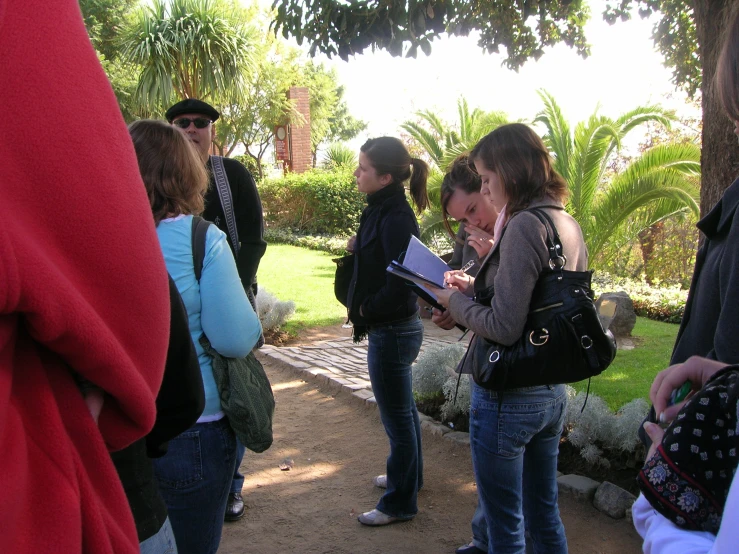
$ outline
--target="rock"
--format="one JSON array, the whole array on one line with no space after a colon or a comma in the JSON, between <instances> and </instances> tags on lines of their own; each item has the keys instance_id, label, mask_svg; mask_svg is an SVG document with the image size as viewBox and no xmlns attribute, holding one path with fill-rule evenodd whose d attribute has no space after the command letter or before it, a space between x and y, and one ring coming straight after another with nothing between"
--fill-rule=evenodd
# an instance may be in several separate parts
<instances>
[{"instance_id":1,"label":"rock","mask_svg":"<svg viewBox=\"0 0 739 554\"><path fill-rule=\"evenodd\" d=\"M470 440L469 433L465 432L453 431L444 435L446 439L451 440L459 444L470 446Z\"/></svg>"},{"instance_id":2,"label":"rock","mask_svg":"<svg viewBox=\"0 0 739 554\"><path fill-rule=\"evenodd\" d=\"M446 434L451 432L451 429L439 423L434 422L434 419L429 421L421 421L421 428L430 431L433 435L442 436Z\"/></svg>"},{"instance_id":3,"label":"rock","mask_svg":"<svg viewBox=\"0 0 739 554\"><path fill-rule=\"evenodd\" d=\"M621 291L602 294L596 302L596 308L599 314L603 326L611 331L616 338L630 336L636 322L636 315L634 309L633 302L626 292Z\"/></svg>"},{"instance_id":4,"label":"rock","mask_svg":"<svg viewBox=\"0 0 739 554\"><path fill-rule=\"evenodd\" d=\"M595 508L615 519L623 519L628 511L630 514L631 507L636 499L635 496L623 489L605 480L598 488L595 493L593 504Z\"/></svg>"},{"instance_id":5,"label":"rock","mask_svg":"<svg viewBox=\"0 0 739 554\"><path fill-rule=\"evenodd\" d=\"M563 475L557 479L559 490L562 493L569 493L579 500L592 500L600 483L587 477L573 474Z\"/></svg>"}]
</instances>

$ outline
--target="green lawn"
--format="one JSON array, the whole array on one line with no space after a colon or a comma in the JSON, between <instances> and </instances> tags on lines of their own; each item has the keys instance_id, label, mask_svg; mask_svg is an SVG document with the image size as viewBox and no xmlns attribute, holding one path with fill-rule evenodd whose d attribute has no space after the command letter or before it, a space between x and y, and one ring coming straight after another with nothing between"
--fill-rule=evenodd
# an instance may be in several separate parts
<instances>
[{"instance_id":1,"label":"green lawn","mask_svg":"<svg viewBox=\"0 0 739 554\"><path fill-rule=\"evenodd\" d=\"M639 317L632 334L636 347L632 350L619 350L613 364L602 374L592 379L590 392L603 398L611 409L615 410L635 398L641 397L648 400L649 389L656 374L667 367L679 326L675 324L662 323ZM577 391L587 390L587 380L574 386Z\"/></svg>"},{"instance_id":2,"label":"green lawn","mask_svg":"<svg viewBox=\"0 0 739 554\"><path fill-rule=\"evenodd\" d=\"M296 312L283 329L295 336L304 328L332 325L342 322L346 319L346 309L334 298L333 285L335 265L331 260L334 256L318 251L286 245L270 244L259 266L259 284L282 300L293 300L296 305ZM601 375L592 380L591 393L602 397L614 411L635 398L641 397L647 399L650 386L656 374L667 366L679 325L662 323L638 317L633 333L636 348L628 351L620 350L611 366ZM587 382L575 384L576 391L586 390Z\"/></svg>"},{"instance_id":3,"label":"green lawn","mask_svg":"<svg viewBox=\"0 0 739 554\"><path fill-rule=\"evenodd\" d=\"M335 265L331 260L334 256L323 252L281 244L270 244L260 263L258 274L259 287L263 287L281 300L293 300L296 305L296 312L282 329L295 336L302 328L331 325L345 321L346 317L346 309L334 297L333 288Z\"/></svg>"}]
</instances>

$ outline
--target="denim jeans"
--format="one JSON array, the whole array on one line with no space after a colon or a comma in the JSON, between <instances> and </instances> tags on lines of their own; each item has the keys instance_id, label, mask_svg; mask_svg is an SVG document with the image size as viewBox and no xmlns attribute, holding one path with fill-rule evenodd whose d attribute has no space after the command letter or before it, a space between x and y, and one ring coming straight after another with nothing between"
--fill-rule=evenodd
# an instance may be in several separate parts
<instances>
[{"instance_id":1,"label":"denim jeans","mask_svg":"<svg viewBox=\"0 0 739 554\"><path fill-rule=\"evenodd\" d=\"M235 468L236 440L227 418L213 422L196 424L169 442L168 454L154 461L155 471L160 491L167 507L178 548L179 554L215 554L220 542L227 500Z\"/></svg>"},{"instance_id":2,"label":"denim jeans","mask_svg":"<svg viewBox=\"0 0 739 554\"><path fill-rule=\"evenodd\" d=\"M393 517L412 518L417 512L417 494L423 483L423 470L420 423L412 392L411 365L418 355L423 337L423 326L417 314L411 318L388 324L369 327L368 365L371 384L383 424L390 443L390 454L387 460L387 490L377 505L378 510Z\"/></svg>"},{"instance_id":3,"label":"denim jeans","mask_svg":"<svg viewBox=\"0 0 739 554\"><path fill-rule=\"evenodd\" d=\"M478 501L471 523L473 541L474 546L483 551L488 552L488 542L487 523L485 519L485 514L480 501L478 497Z\"/></svg>"},{"instance_id":4,"label":"denim jeans","mask_svg":"<svg viewBox=\"0 0 739 554\"><path fill-rule=\"evenodd\" d=\"M567 554L567 542L557 503L558 491L556 478L558 446L563 426L566 404L565 385L542 386L508 390L501 393L486 390L473 383L470 416L470 434L473 463L478 489L478 495L485 513L489 539L488 552L498 554L523 554L526 550L525 530L529 532L535 553ZM499 411L498 394L503 394Z\"/></svg>"},{"instance_id":5,"label":"denim jeans","mask_svg":"<svg viewBox=\"0 0 739 554\"><path fill-rule=\"evenodd\" d=\"M231 493L237 493L241 494L245 477L240 471L240 466L244 457L246 449L237 438L236 441L236 460L235 469L230 490Z\"/></svg>"},{"instance_id":6,"label":"denim jeans","mask_svg":"<svg viewBox=\"0 0 739 554\"><path fill-rule=\"evenodd\" d=\"M179 554L174 537L172 526L168 517L157 533L140 543L140 554Z\"/></svg>"}]
</instances>

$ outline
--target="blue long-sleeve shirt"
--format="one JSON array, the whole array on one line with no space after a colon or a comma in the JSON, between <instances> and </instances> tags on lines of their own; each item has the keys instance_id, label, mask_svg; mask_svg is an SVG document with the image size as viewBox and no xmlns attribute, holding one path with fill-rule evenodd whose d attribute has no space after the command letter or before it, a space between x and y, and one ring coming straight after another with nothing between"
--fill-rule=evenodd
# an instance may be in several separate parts
<instances>
[{"instance_id":1,"label":"blue long-sleeve shirt","mask_svg":"<svg viewBox=\"0 0 739 554\"><path fill-rule=\"evenodd\" d=\"M206 247L200 284L195 277L192 254L192 215L162 220L156 229L167 268L179 291L187 310L191 336L198 355L205 391L206 405L199 422L213 421L223 417L217 388L213 376L211 358L202 348L199 342L201 334L205 333L214 349L225 357L245 357L256 344L261 332L260 323L246 296L225 234L212 224L206 235Z\"/></svg>"}]
</instances>

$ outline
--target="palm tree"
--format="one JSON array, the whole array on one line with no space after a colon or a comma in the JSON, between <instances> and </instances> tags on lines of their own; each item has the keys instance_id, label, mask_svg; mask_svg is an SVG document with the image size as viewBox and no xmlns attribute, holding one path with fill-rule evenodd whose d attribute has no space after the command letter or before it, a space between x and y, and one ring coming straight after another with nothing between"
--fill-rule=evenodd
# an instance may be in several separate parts
<instances>
[{"instance_id":1,"label":"palm tree","mask_svg":"<svg viewBox=\"0 0 739 554\"><path fill-rule=\"evenodd\" d=\"M445 233L442 221L440 191L444 173L457 156L467 152L485 135L497 127L510 121L504 112L496 111L486 112L478 108L471 111L465 98L459 98L458 103L459 121L452 126L438 118L437 114L430 110L416 111L417 121L408 120L400 126L425 151L431 168L428 184L430 208L423 216L420 224L422 241L432 240L439 233Z\"/></svg>"},{"instance_id":2,"label":"palm tree","mask_svg":"<svg viewBox=\"0 0 739 554\"><path fill-rule=\"evenodd\" d=\"M252 65L251 52L257 41L255 31L247 24L245 13L224 0L153 0L151 4L138 9L124 33L122 41L122 50L125 58L142 67L136 92L137 103L145 111L154 112L176 99L197 98L212 101L216 98L240 99L245 89L245 74Z\"/></svg>"},{"instance_id":3,"label":"palm tree","mask_svg":"<svg viewBox=\"0 0 739 554\"><path fill-rule=\"evenodd\" d=\"M567 208L582 228L592 264L596 266L607 245L627 234L632 236L677 213L688 211L698 216L699 210L700 148L693 144L663 144L648 149L609 179L607 174L609 166L627 134L641 124L653 121L668 127L675 115L657 106L640 106L614 119L594 114L587 121L577 124L573 133L553 97L545 91L538 91L545 106L534 121L545 124L547 131L543 138L555 159L555 168L569 184L570 194Z\"/></svg>"}]
</instances>

